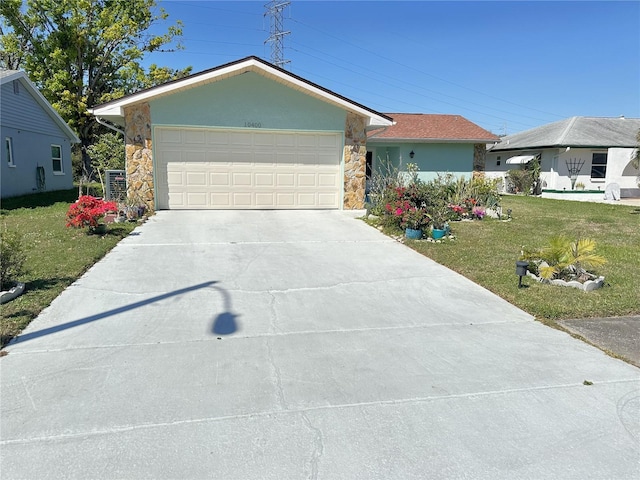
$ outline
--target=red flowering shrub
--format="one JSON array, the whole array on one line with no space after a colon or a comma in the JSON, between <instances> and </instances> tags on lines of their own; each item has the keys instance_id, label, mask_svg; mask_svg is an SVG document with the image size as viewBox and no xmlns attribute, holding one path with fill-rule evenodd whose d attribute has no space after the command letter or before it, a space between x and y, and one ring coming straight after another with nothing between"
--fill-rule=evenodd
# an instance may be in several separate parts
<instances>
[{"instance_id":1,"label":"red flowering shrub","mask_svg":"<svg viewBox=\"0 0 640 480\"><path fill-rule=\"evenodd\" d=\"M87 195L79 197L78 201L70 205L66 215L67 222L66 227L81 228L86 227L95 228L107 212L117 212L117 206L115 202L109 202Z\"/></svg>"}]
</instances>

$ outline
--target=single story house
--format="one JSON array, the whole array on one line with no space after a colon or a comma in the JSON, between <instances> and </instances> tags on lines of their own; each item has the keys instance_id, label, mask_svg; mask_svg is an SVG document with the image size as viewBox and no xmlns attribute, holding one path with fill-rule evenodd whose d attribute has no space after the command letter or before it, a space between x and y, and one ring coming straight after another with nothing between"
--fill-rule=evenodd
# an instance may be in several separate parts
<instances>
[{"instance_id":1,"label":"single story house","mask_svg":"<svg viewBox=\"0 0 640 480\"><path fill-rule=\"evenodd\" d=\"M1 189L1 197L4 198L44 191L64 190L73 188L73 177L70 145L80 140L29 79L24 72L12 70L0 70L0 137L3 143L0 163Z\"/></svg>"},{"instance_id":2,"label":"single story house","mask_svg":"<svg viewBox=\"0 0 640 480\"><path fill-rule=\"evenodd\" d=\"M367 176L380 167L380 162L390 162L405 172L407 163L412 163L418 166L420 178L424 180L432 179L441 172L469 178L476 172L484 170L486 143L497 142L500 138L459 115L387 113L394 121L393 125L372 130L367 134Z\"/></svg>"},{"instance_id":3,"label":"single story house","mask_svg":"<svg viewBox=\"0 0 640 480\"><path fill-rule=\"evenodd\" d=\"M637 135L640 128L640 119L587 117L572 117L522 132L502 137L499 143L487 146L485 172L488 177L502 178L506 187L505 175L509 170L525 168L528 163L536 157L541 164L542 197L563 198L581 200L600 200L609 185L619 185L621 197L640 197L638 185L640 171L632 166L632 157L637 146ZM576 184L583 187L578 190L574 188Z\"/></svg>"},{"instance_id":4,"label":"single story house","mask_svg":"<svg viewBox=\"0 0 640 480\"><path fill-rule=\"evenodd\" d=\"M367 129L392 126L392 118L348 99L256 57L251 56L236 61L138 92L93 108L89 111L102 121L108 121L122 128L125 134L128 194L156 209L359 209L364 207Z\"/></svg>"}]
</instances>

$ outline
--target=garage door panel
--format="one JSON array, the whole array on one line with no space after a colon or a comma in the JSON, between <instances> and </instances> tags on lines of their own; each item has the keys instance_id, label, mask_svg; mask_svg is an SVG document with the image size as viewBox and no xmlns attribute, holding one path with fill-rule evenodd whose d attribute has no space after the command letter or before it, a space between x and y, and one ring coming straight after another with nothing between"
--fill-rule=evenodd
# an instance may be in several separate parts
<instances>
[{"instance_id":1,"label":"garage door panel","mask_svg":"<svg viewBox=\"0 0 640 480\"><path fill-rule=\"evenodd\" d=\"M202 130L186 129L183 132L184 144L191 145L206 145L206 131Z\"/></svg>"},{"instance_id":2,"label":"garage door panel","mask_svg":"<svg viewBox=\"0 0 640 480\"><path fill-rule=\"evenodd\" d=\"M252 174L249 172L241 173L235 171L232 175L232 185L235 186L248 187L252 186Z\"/></svg>"},{"instance_id":3,"label":"garage door panel","mask_svg":"<svg viewBox=\"0 0 640 480\"><path fill-rule=\"evenodd\" d=\"M276 187L293 187L295 184L295 175L292 173L276 173Z\"/></svg>"},{"instance_id":4,"label":"garage door panel","mask_svg":"<svg viewBox=\"0 0 640 480\"><path fill-rule=\"evenodd\" d=\"M339 198L337 193L327 192L328 193L318 192L318 206L326 208L330 208L338 202Z\"/></svg>"},{"instance_id":5,"label":"garage door panel","mask_svg":"<svg viewBox=\"0 0 640 480\"><path fill-rule=\"evenodd\" d=\"M339 208L341 184L342 135L333 133L327 134L307 132L248 131L155 127L155 152L158 208L196 209L215 208L243 209L260 208Z\"/></svg>"},{"instance_id":6,"label":"garage door panel","mask_svg":"<svg viewBox=\"0 0 640 480\"><path fill-rule=\"evenodd\" d=\"M187 192L186 195L187 205L192 208L207 207L207 196L208 196L206 192Z\"/></svg>"},{"instance_id":7,"label":"garage door panel","mask_svg":"<svg viewBox=\"0 0 640 480\"><path fill-rule=\"evenodd\" d=\"M201 162L201 163L206 161L206 153L203 151L195 151L191 150L189 151L185 151L182 156L183 160L187 162Z\"/></svg>"},{"instance_id":8,"label":"garage door panel","mask_svg":"<svg viewBox=\"0 0 640 480\"><path fill-rule=\"evenodd\" d=\"M167 181L169 186L174 186L183 187L185 184L184 176L183 172L177 171L169 171L167 174Z\"/></svg>"},{"instance_id":9,"label":"garage door panel","mask_svg":"<svg viewBox=\"0 0 640 480\"><path fill-rule=\"evenodd\" d=\"M254 185L257 187L271 187L275 186L275 179L274 181L275 173L262 173L258 172L254 174Z\"/></svg>"},{"instance_id":10,"label":"garage door panel","mask_svg":"<svg viewBox=\"0 0 640 480\"><path fill-rule=\"evenodd\" d=\"M241 207L251 207L253 202L252 201L252 194L249 192L237 192L232 194L232 202L234 206Z\"/></svg>"},{"instance_id":11,"label":"garage door panel","mask_svg":"<svg viewBox=\"0 0 640 480\"><path fill-rule=\"evenodd\" d=\"M275 197L275 193L261 193L255 192L255 206L261 208L270 208L276 206Z\"/></svg>"},{"instance_id":12,"label":"garage door panel","mask_svg":"<svg viewBox=\"0 0 640 480\"><path fill-rule=\"evenodd\" d=\"M299 173L297 179L298 177L298 186L303 187L315 187L317 184L317 178L316 174L312 173L304 174L306 173Z\"/></svg>"},{"instance_id":13,"label":"garage door panel","mask_svg":"<svg viewBox=\"0 0 640 480\"><path fill-rule=\"evenodd\" d=\"M276 166L277 162L277 155L275 151L271 152L255 152L253 156L254 163L266 167L272 167Z\"/></svg>"},{"instance_id":14,"label":"garage door panel","mask_svg":"<svg viewBox=\"0 0 640 480\"><path fill-rule=\"evenodd\" d=\"M339 187L339 176L334 173L319 173L317 179L318 177L318 186L323 187Z\"/></svg>"},{"instance_id":15,"label":"garage door panel","mask_svg":"<svg viewBox=\"0 0 640 480\"><path fill-rule=\"evenodd\" d=\"M186 172L186 186L207 186L207 175L205 171L199 172L191 171Z\"/></svg>"},{"instance_id":16,"label":"garage door panel","mask_svg":"<svg viewBox=\"0 0 640 480\"><path fill-rule=\"evenodd\" d=\"M299 206L306 208L312 208L316 206L316 193L297 193L297 202Z\"/></svg>"},{"instance_id":17,"label":"garage door panel","mask_svg":"<svg viewBox=\"0 0 640 480\"><path fill-rule=\"evenodd\" d=\"M295 194L292 192L277 192L276 195L276 205L280 208L293 208L296 206L295 199Z\"/></svg>"},{"instance_id":18,"label":"garage door panel","mask_svg":"<svg viewBox=\"0 0 640 480\"><path fill-rule=\"evenodd\" d=\"M230 186L230 174L227 172L213 172L209 174L210 182L210 186Z\"/></svg>"},{"instance_id":19,"label":"garage door panel","mask_svg":"<svg viewBox=\"0 0 640 480\"><path fill-rule=\"evenodd\" d=\"M210 206L216 206L224 208L225 207L231 207L232 205L231 196L231 192L212 192L210 195Z\"/></svg>"}]
</instances>

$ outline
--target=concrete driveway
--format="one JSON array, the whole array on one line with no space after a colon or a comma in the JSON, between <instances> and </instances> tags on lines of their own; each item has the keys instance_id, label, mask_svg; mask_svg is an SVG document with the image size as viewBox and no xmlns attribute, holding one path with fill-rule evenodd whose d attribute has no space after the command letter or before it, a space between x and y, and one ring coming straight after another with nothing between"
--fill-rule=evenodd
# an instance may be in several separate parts
<instances>
[{"instance_id":1,"label":"concrete driveway","mask_svg":"<svg viewBox=\"0 0 640 480\"><path fill-rule=\"evenodd\" d=\"M434 478L637 479L640 475L640 370L567 335L537 323L530 316L483 289L341 212L161 212L133 233L51 304L8 349L9 354L1 359L0 478L46 478L389 479Z\"/></svg>"}]
</instances>

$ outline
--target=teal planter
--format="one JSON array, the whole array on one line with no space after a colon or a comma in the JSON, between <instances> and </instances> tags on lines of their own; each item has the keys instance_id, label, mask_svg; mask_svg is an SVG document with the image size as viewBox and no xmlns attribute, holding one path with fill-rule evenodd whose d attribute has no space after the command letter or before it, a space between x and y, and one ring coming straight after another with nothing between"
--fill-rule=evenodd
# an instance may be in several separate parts
<instances>
[{"instance_id":1,"label":"teal planter","mask_svg":"<svg viewBox=\"0 0 640 480\"><path fill-rule=\"evenodd\" d=\"M409 228L406 228L405 233L405 237L408 239L412 239L416 240L422 238L422 230L418 230Z\"/></svg>"},{"instance_id":2,"label":"teal planter","mask_svg":"<svg viewBox=\"0 0 640 480\"><path fill-rule=\"evenodd\" d=\"M435 239L440 239L444 237L446 235L447 231L448 230L440 229L435 229L435 227L432 231L432 237Z\"/></svg>"}]
</instances>

